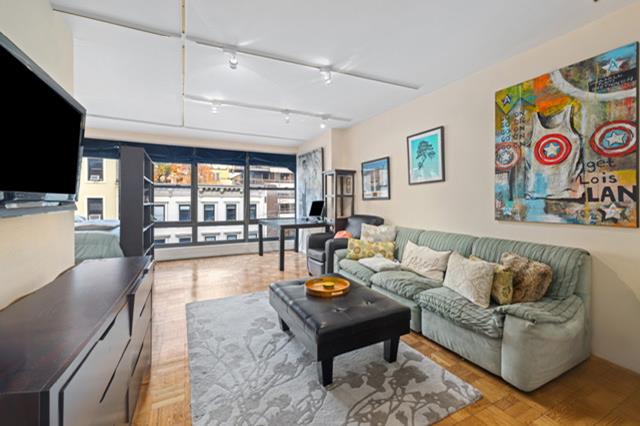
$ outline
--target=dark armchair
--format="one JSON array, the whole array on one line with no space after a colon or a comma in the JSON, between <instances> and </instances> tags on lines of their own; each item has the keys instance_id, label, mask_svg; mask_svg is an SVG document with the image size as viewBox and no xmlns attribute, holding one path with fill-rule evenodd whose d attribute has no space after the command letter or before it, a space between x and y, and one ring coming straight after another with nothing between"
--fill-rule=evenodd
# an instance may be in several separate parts
<instances>
[{"instance_id":1,"label":"dark armchair","mask_svg":"<svg viewBox=\"0 0 640 426\"><path fill-rule=\"evenodd\" d=\"M333 260L335 250L347 248L348 239L342 238L334 239L334 232L326 232L324 233L317 233L309 235L307 241L307 267L310 275L318 276L327 273L333 273L334 269ZM362 224L369 224L377 226L384 224L384 219L376 216L368 215L355 215L348 218L336 220L335 231L336 232L343 230L350 232L354 238L360 238Z\"/></svg>"}]
</instances>

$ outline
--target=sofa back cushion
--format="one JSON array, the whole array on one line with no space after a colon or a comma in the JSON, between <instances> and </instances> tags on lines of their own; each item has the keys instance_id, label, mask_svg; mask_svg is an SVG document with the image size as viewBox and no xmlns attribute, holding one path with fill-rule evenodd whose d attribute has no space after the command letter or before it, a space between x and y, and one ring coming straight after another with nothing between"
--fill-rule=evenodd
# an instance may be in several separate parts
<instances>
[{"instance_id":1,"label":"sofa back cushion","mask_svg":"<svg viewBox=\"0 0 640 426\"><path fill-rule=\"evenodd\" d=\"M395 259L402 260L404 251L407 241L411 241L417 244L419 236L424 231L420 229L409 228L401 227L396 227L396 237L395 241L396 245Z\"/></svg>"},{"instance_id":2,"label":"sofa back cushion","mask_svg":"<svg viewBox=\"0 0 640 426\"><path fill-rule=\"evenodd\" d=\"M508 252L514 253L551 266L553 273L553 279L545 296L558 299L567 297L575 292L581 276L582 267L589 261L589 253L581 249L526 242L491 238L478 238L473 245L472 254L485 260L492 262L499 263L503 253Z\"/></svg>"},{"instance_id":3,"label":"sofa back cushion","mask_svg":"<svg viewBox=\"0 0 640 426\"><path fill-rule=\"evenodd\" d=\"M361 236L361 228L363 223L377 226L384 224L384 219L380 217L376 216L368 215L354 215L347 218L346 221L346 225L344 229L352 234L353 238L359 239Z\"/></svg>"},{"instance_id":4,"label":"sofa back cushion","mask_svg":"<svg viewBox=\"0 0 640 426\"><path fill-rule=\"evenodd\" d=\"M469 257L472 251L473 244L477 237L469 235L452 233L437 231L424 231L418 236L417 244L421 246L426 246L437 251L454 251L459 253L465 257Z\"/></svg>"}]
</instances>

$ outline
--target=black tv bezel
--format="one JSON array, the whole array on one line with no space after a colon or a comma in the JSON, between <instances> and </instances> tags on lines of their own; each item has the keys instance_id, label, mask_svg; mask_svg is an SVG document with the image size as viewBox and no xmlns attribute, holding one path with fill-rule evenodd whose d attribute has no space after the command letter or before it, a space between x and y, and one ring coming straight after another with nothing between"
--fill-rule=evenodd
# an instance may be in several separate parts
<instances>
[{"instance_id":1,"label":"black tv bezel","mask_svg":"<svg viewBox=\"0 0 640 426\"><path fill-rule=\"evenodd\" d=\"M82 160L82 143L84 139L86 115L86 109L70 94L59 84L43 69L7 37L4 33L0 31L0 46L6 50L46 84L57 94L81 114L79 138L78 143L78 160L76 172L76 185L74 193L63 193L14 191L10 189L0 188L0 194L5 194L0 199L0 208L5 207L7 203L15 204L38 201L46 202L75 203L77 200L79 189L81 164Z\"/></svg>"}]
</instances>

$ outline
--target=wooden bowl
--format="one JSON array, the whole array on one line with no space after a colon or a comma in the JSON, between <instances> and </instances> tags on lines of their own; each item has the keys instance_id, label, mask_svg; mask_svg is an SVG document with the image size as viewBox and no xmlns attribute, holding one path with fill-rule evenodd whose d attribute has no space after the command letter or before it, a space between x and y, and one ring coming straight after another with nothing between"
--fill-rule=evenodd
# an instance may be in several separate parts
<instances>
[{"instance_id":1,"label":"wooden bowl","mask_svg":"<svg viewBox=\"0 0 640 426\"><path fill-rule=\"evenodd\" d=\"M349 292L350 282L343 278L329 276L327 277L322 277L310 279L305 282L305 286L306 294L312 296L326 298L341 296Z\"/></svg>"}]
</instances>

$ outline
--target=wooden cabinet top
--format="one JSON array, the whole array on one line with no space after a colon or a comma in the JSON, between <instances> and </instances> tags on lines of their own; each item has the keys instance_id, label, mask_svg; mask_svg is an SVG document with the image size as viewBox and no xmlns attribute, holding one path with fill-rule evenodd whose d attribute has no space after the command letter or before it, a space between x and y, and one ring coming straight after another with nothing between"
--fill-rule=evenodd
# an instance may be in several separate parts
<instances>
[{"instance_id":1,"label":"wooden cabinet top","mask_svg":"<svg viewBox=\"0 0 640 426\"><path fill-rule=\"evenodd\" d=\"M0 311L0 394L38 392L48 389L58 378L97 337L98 333L103 333L118 312L127 302L127 296L137 284L139 276L151 262L150 256L123 258L88 260L65 272L49 284Z\"/></svg>"}]
</instances>

